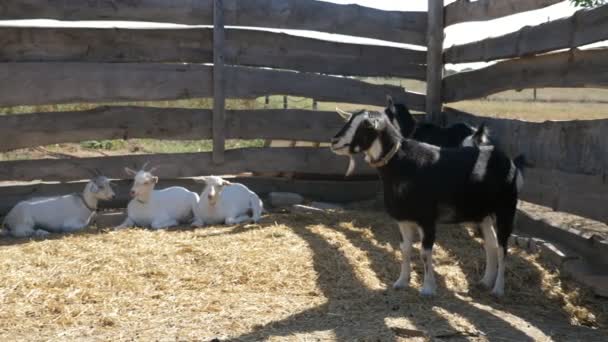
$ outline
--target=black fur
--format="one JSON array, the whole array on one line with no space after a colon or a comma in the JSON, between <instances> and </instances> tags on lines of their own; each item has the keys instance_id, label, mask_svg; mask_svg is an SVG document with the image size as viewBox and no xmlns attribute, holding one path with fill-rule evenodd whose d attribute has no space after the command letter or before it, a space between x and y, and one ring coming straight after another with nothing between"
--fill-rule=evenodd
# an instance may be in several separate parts
<instances>
[{"instance_id":1,"label":"black fur","mask_svg":"<svg viewBox=\"0 0 608 342\"><path fill-rule=\"evenodd\" d=\"M431 249L435 240L436 223L453 223L480 222L487 217L494 217L499 245L504 249L506 255L508 239L512 232L518 197L517 178L523 167L520 163L516 165L498 148L491 146L459 148L441 148L411 139L403 139L400 130L393 126L388 117L376 112L370 112L371 122L361 122L349 145L350 154L368 150L374 141L379 137L384 154L391 150L396 143L402 141L402 147L386 165L378 169L383 182L386 211L398 221L411 221L417 223L424 231L423 247ZM384 129L379 131L374 128L375 120L384 120ZM352 116L347 127L353 122L354 118L367 112L359 112ZM343 129L333 140L337 142L347 129Z\"/></svg>"},{"instance_id":2,"label":"black fur","mask_svg":"<svg viewBox=\"0 0 608 342\"><path fill-rule=\"evenodd\" d=\"M417 122L405 104L393 103L392 99L388 97L388 104L385 113L392 122L396 121L398 124L403 136L409 138L422 142L441 147L460 147L463 141L471 135L475 135L474 139L478 146L483 145L484 137L489 141L487 128L483 124L477 129L464 123L458 123L446 128L443 128L430 123L423 123Z\"/></svg>"}]
</instances>

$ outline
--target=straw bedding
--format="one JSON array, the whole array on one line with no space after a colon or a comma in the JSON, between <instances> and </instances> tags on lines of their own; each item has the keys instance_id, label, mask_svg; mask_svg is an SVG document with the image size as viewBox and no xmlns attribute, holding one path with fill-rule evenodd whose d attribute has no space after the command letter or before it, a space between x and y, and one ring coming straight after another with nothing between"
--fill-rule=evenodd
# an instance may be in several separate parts
<instances>
[{"instance_id":1,"label":"straw bedding","mask_svg":"<svg viewBox=\"0 0 608 342\"><path fill-rule=\"evenodd\" d=\"M276 213L265 216L260 224L231 227L215 227L193 230L150 231L137 229L117 232L92 229L84 233L45 240L0 240L0 340L215 340L371 340L375 341L451 339L486 340L538 340L582 338L592 341L605 335L607 304L545 266L535 257L513 248L508 263L506 298L497 301L475 285L483 270L483 251L480 241L472 238L469 230L457 227L440 227L435 255L439 294L433 299L419 298L421 267L416 255L411 289L395 292L389 287L399 274L398 234L395 223L382 212L348 211L321 213Z\"/></svg>"}]
</instances>

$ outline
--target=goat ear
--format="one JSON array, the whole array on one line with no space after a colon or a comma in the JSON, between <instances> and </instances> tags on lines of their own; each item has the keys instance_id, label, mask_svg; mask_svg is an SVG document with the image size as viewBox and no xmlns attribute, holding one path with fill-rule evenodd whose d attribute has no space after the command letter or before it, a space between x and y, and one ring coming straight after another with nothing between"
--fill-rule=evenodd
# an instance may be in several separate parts
<instances>
[{"instance_id":1,"label":"goat ear","mask_svg":"<svg viewBox=\"0 0 608 342\"><path fill-rule=\"evenodd\" d=\"M200 183L205 184L206 182L206 177L202 176L200 177L194 178L194 180L196 183Z\"/></svg>"},{"instance_id":2,"label":"goat ear","mask_svg":"<svg viewBox=\"0 0 608 342\"><path fill-rule=\"evenodd\" d=\"M91 185L90 190L93 193L97 193L99 192L99 188L95 182L94 181Z\"/></svg>"},{"instance_id":3,"label":"goat ear","mask_svg":"<svg viewBox=\"0 0 608 342\"><path fill-rule=\"evenodd\" d=\"M477 144L482 144L487 142L487 138L488 130L485 124L486 123L482 123L477 129L473 137Z\"/></svg>"},{"instance_id":4,"label":"goat ear","mask_svg":"<svg viewBox=\"0 0 608 342\"><path fill-rule=\"evenodd\" d=\"M125 167L124 170L127 174L131 176L135 176L137 173L136 171L131 169L127 167Z\"/></svg>"},{"instance_id":5,"label":"goat ear","mask_svg":"<svg viewBox=\"0 0 608 342\"><path fill-rule=\"evenodd\" d=\"M341 108L336 107L336 111L345 121L349 121L352 115L351 113L345 111L340 109Z\"/></svg>"},{"instance_id":6,"label":"goat ear","mask_svg":"<svg viewBox=\"0 0 608 342\"><path fill-rule=\"evenodd\" d=\"M387 96L387 108L391 113L396 114L396 108L392 96L388 95Z\"/></svg>"}]
</instances>

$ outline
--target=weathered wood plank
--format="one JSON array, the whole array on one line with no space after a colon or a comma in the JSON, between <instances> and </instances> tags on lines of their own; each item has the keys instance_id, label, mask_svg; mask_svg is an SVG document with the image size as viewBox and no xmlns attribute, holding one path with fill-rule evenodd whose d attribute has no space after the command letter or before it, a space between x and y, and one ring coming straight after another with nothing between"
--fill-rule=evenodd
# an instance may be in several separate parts
<instances>
[{"instance_id":1,"label":"weathered wood plank","mask_svg":"<svg viewBox=\"0 0 608 342\"><path fill-rule=\"evenodd\" d=\"M120 156L110 157L54 160L52 159L0 162L0 181L30 181L34 180L55 181L68 181L86 179L91 176L87 169L98 169L105 175L111 178L120 178L124 177L123 167L128 166L134 168L141 167L146 161L159 168L155 173L162 178L171 178L194 177L207 174L237 174L245 172L263 173L280 172L308 173L322 175L340 175L345 173L348 166L348 158L337 156L328 149L306 148L246 148L226 151L224 164L213 164L210 153L165 154ZM357 169L357 175L373 175L377 172L360 159Z\"/></svg>"},{"instance_id":2,"label":"weathered wood plank","mask_svg":"<svg viewBox=\"0 0 608 342\"><path fill-rule=\"evenodd\" d=\"M448 26L459 23L465 22L490 20L522 12L540 9L556 4L565 0L480 0L473 2L469 0L458 0L445 7L445 25Z\"/></svg>"},{"instance_id":3,"label":"weathered wood plank","mask_svg":"<svg viewBox=\"0 0 608 342\"><path fill-rule=\"evenodd\" d=\"M446 77L444 81L444 102L452 102L483 97L503 91L515 89L554 87L572 87L603 88L608 87L608 49L579 50L575 49L570 51L533 57L528 57L501 62L485 68L473 71L460 73Z\"/></svg>"},{"instance_id":4,"label":"weathered wood plank","mask_svg":"<svg viewBox=\"0 0 608 342\"><path fill-rule=\"evenodd\" d=\"M333 33L381 39L419 45L425 45L426 12L408 12L386 11L354 5L342 5L319 1L304 0L225 0L225 26L243 26L321 31ZM135 2L131 0L94 0L83 2L64 0L4 0L0 10L0 20L41 18L63 20L115 20L175 23L197 25L213 25L213 0L140 0Z\"/></svg>"},{"instance_id":5,"label":"weathered wood plank","mask_svg":"<svg viewBox=\"0 0 608 342\"><path fill-rule=\"evenodd\" d=\"M379 180L344 180L340 181L322 180L305 180L265 177L236 177L229 178L231 182L242 183L263 198L270 192L293 192L298 193L309 199L320 201L335 202L349 202L373 199L381 187ZM5 214L18 202L28 198L37 197L44 197L79 192L84 189L85 182L71 182L69 183L40 183L16 186L0 186L0 216ZM125 208L130 199L129 192L132 183L130 179L120 181L114 181L117 198L113 201L100 203L100 208ZM201 184L197 183L192 179L161 179L156 188L160 189L172 186L181 186L198 193L202 191Z\"/></svg>"},{"instance_id":6,"label":"weathered wood plank","mask_svg":"<svg viewBox=\"0 0 608 342\"><path fill-rule=\"evenodd\" d=\"M225 139L225 128L226 124L225 119L225 107L226 103L225 88L225 79L224 56L225 43L224 20L224 7L223 0L214 0L214 32L213 47L214 51L213 66L213 115L212 122L213 144L213 153L212 158L214 163L219 164L224 163Z\"/></svg>"},{"instance_id":7,"label":"weathered wood plank","mask_svg":"<svg viewBox=\"0 0 608 342\"><path fill-rule=\"evenodd\" d=\"M442 88L443 66L443 58L442 54L443 50L444 32L444 0L428 0L428 9L427 50L427 78L426 105L427 121L439 124L442 104Z\"/></svg>"},{"instance_id":8,"label":"weathered wood plank","mask_svg":"<svg viewBox=\"0 0 608 342\"><path fill-rule=\"evenodd\" d=\"M608 222L608 212L606 209L606 203L608 203L608 181L602 176L596 176L561 172L556 170L551 170L534 168L527 170L525 178L525 183L522 195L522 199L535 203L549 207L556 211L567 212L603 222Z\"/></svg>"},{"instance_id":9,"label":"weathered wood plank","mask_svg":"<svg viewBox=\"0 0 608 342\"><path fill-rule=\"evenodd\" d=\"M556 20L532 27L528 26L519 31L496 37L489 38L481 41L451 47L444 52L446 63L463 63L522 57L562 49L578 47L604 40L608 40L608 5L604 5L594 9L584 9L577 12L571 17Z\"/></svg>"},{"instance_id":10,"label":"weathered wood plank","mask_svg":"<svg viewBox=\"0 0 608 342\"><path fill-rule=\"evenodd\" d=\"M122 63L101 64L93 63L0 63L0 79L11 87L4 87L0 95L0 106L27 105L58 103L73 103L127 101L148 101L206 97L211 97L213 93L212 67L204 65L146 64ZM400 86L376 85L348 78L325 76L321 75L241 67L225 66L226 98L254 98L276 94L314 98L319 101L352 103L383 106L387 94L406 102L415 110L424 110L425 95L405 91Z\"/></svg>"},{"instance_id":11,"label":"weathered wood plank","mask_svg":"<svg viewBox=\"0 0 608 342\"><path fill-rule=\"evenodd\" d=\"M5 115L0 115L0 152L16 149L62 143L79 142L89 140L145 138L175 140L199 140L212 138L212 114L210 110L171 108L128 107L100 107L92 110L77 112L63 112ZM343 121L333 112L298 110L239 110L226 112L226 139L293 139L316 142L327 142L343 125Z\"/></svg>"},{"instance_id":12,"label":"weathered wood plank","mask_svg":"<svg viewBox=\"0 0 608 342\"><path fill-rule=\"evenodd\" d=\"M480 117L450 108L445 107L447 123L466 122L476 125L484 123L490 128L491 136L502 149L512 156L523 154L535 167L575 174L585 174L606 177L608 168L608 120L549 121L540 123L516 120L485 117Z\"/></svg>"},{"instance_id":13,"label":"weathered wood plank","mask_svg":"<svg viewBox=\"0 0 608 342\"><path fill-rule=\"evenodd\" d=\"M0 62L164 62L213 63L213 30L209 28L143 29L72 28L0 27ZM393 47L340 43L296 36L280 33L239 29L225 29L225 63L232 65L254 66L338 75L355 76L390 76L424 80L426 75L426 53L422 51Z\"/></svg>"}]
</instances>

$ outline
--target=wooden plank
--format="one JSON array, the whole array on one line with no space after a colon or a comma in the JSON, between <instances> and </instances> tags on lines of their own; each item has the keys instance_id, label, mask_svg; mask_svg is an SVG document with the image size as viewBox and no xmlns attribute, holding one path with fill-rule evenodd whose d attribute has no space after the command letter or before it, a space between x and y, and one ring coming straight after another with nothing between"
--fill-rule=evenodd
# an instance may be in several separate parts
<instances>
[{"instance_id":1,"label":"wooden plank","mask_svg":"<svg viewBox=\"0 0 608 342\"><path fill-rule=\"evenodd\" d=\"M212 67L204 65L112 63L108 64L86 63L0 63L0 79L11 87L4 87L0 95L0 106L30 105L58 103L73 103L127 101L148 101L208 97L213 96ZM414 110L424 110L425 97L421 94L404 91L400 86L376 85L349 78L334 77L312 74L229 66L225 66L226 98L253 98L277 94L314 98L319 101L352 103L384 106L386 95L390 94L399 101L406 101Z\"/></svg>"},{"instance_id":2,"label":"wooden plank","mask_svg":"<svg viewBox=\"0 0 608 342\"><path fill-rule=\"evenodd\" d=\"M489 127L492 138L502 149L512 156L524 154L528 160L538 168L558 170L565 173L593 175L608 179L608 136L604 133L608 131L608 120L549 121L540 123L516 120L485 117L480 117L446 107L445 112L449 124L460 122L465 122L475 125L484 123Z\"/></svg>"},{"instance_id":3,"label":"wooden plank","mask_svg":"<svg viewBox=\"0 0 608 342\"><path fill-rule=\"evenodd\" d=\"M330 202L349 202L373 199L381 187L381 183L377 180L343 180L339 181L325 180L305 180L265 177L229 177L230 181L243 184L263 198L270 192L296 192L309 199ZM28 198L39 197L44 197L77 192L81 192L84 188L85 182L72 182L68 183L39 183L15 186L0 186L0 215L4 215L17 203ZM117 197L115 201L100 202L100 207L104 209L110 209L125 208L130 199L129 191L132 184L131 180L113 181ZM202 185L189 178L177 179L161 179L155 188L160 189L172 186L181 186L198 193L202 192Z\"/></svg>"},{"instance_id":4,"label":"wooden plank","mask_svg":"<svg viewBox=\"0 0 608 342\"><path fill-rule=\"evenodd\" d=\"M321 1L305 0L225 0L225 26L242 26L320 31L394 41L418 45L425 45L426 13L416 12L385 11L356 5L340 5ZM131 0L95 0L83 2L62 0L50 2L46 0L4 0L0 9L0 20L41 18L63 20L113 20L176 23L194 25L213 25L213 0L139 0L135 2Z\"/></svg>"},{"instance_id":5,"label":"wooden plank","mask_svg":"<svg viewBox=\"0 0 608 342\"><path fill-rule=\"evenodd\" d=\"M490 20L523 12L541 9L561 2L565 0L480 0L473 2L469 0L458 0L445 7L445 14L446 18L445 23L445 27L455 24L465 22Z\"/></svg>"},{"instance_id":6,"label":"wooden plank","mask_svg":"<svg viewBox=\"0 0 608 342\"><path fill-rule=\"evenodd\" d=\"M444 54L446 63L463 63L522 57L562 49L578 47L608 39L608 5L604 5L597 8L580 10L570 17L556 20L536 26L527 26L519 31L496 37L489 38L484 40L452 47L446 50Z\"/></svg>"},{"instance_id":7,"label":"wooden plank","mask_svg":"<svg viewBox=\"0 0 608 342\"><path fill-rule=\"evenodd\" d=\"M213 63L213 28L137 29L87 28L0 27L0 62L153 62L172 63L176 62ZM338 75L355 76L390 76L424 80L426 75L426 53L422 51L392 47L332 42L280 33L240 29L225 29L225 63L232 65L254 66ZM387 56L400 56L400 58L387 58ZM381 58L384 63L377 63Z\"/></svg>"},{"instance_id":8,"label":"wooden plank","mask_svg":"<svg viewBox=\"0 0 608 342\"><path fill-rule=\"evenodd\" d=\"M346 172L348 165L348 158L337 156L328 149L304 148L248 148L225 151L225 163L217 165L212 162L211 153L160 154L120 156L96 158L68 159L51 160L53 159L0 162L0 181L30 181L34 180L55 181L68 181L86 179L91 176L87 169L98 169L105 175L111 178L124 178L124 167L140 168L146 161L159 168L155 173L162 178L171 178L194 177L207 174L237 174L245 172L263 173L274 172L292 172L323 175L342 175ZM360 159L357 167L358 175L373 175L377 172Z\"/></svg>"},{"instance_id":9,"label":"wooden plank","mask_svg":"<svg viewBox=\"0 0 608 342\"><path fill-rule=\"evenodd\" d=\"M225 128L226 124L225 119L225 107L226 103L225 90L224 52L225 46L224 15L223 0L214 0L214 35L213 44L214 48L213 71L213 95L214 93L213 108L212 130L213 136L213 163L220 164L224 162L225 140Z\"/></svg>"},{"instance_id":10,"label":"wooden plank","mask_svg":"<svg viewBox=\"0 0 608 342\"><path fill-rule=\"evenodd\" d=\"M549 207L556 211L566 212L604 222L608 222L608 211L606 211L606 203L608 203L608 181L602 176L598 176L578 174L574 174L553 170L534 168L526 171L525 181L522 199L535 203Z\"/></svg>"},{"instance_id":11,"label":"wooden plank","mask_svg":"<svg viewBox=\"0 0 608 342\"><path fill-rule=\"evenodd\" d=\"M63 143L78 142L90 140L147 138L166 140L199 140L212 138L212 112L208 110L171 108L131 107L110 107L104 106L92 110L76 112L63 112L5 115L0 115L0 152L23 148ZM342 119L333 112L298 110L239 110L226 112L226 139L294 139L315 142L327 142L343 125Z\"/></svg>"},{"instance_id":12,"label":"wooden plank","mask_svg":"<svg viewBox=\"0 0 608 342\"><path fill-rule=\"evenodd\" d=\"M533 57L529 57L501 62L485 68L473 71L460 73L446 77L444 81L444 102L454 102L463 100L480 98L503 91L514 89L554 87L571 87L604 88L608 87L608 49L579 50L575 49L570 51Z\"/></svg>"},{"instance_id":13,"label":"wooden plank","mask_svg":"<svg viewBox=\"0 0 608 342\"><path fill-rule=\"evenodd\" d=\"M428 26L427 33L428 37L427 50L427 88L426 105L427 121L439 124L442 104L442 94L443 60L442 51L443 53L444 27L444 4L443 0L439 1L435 0L428 0Z\"/></svg>"}]
</instances>

